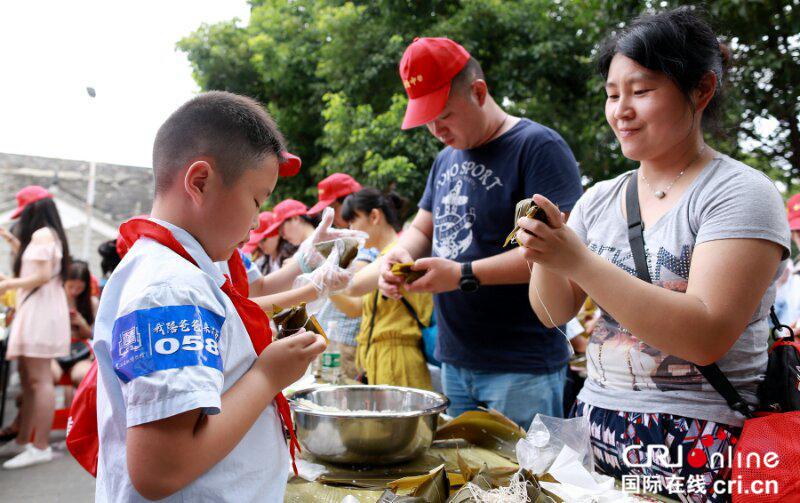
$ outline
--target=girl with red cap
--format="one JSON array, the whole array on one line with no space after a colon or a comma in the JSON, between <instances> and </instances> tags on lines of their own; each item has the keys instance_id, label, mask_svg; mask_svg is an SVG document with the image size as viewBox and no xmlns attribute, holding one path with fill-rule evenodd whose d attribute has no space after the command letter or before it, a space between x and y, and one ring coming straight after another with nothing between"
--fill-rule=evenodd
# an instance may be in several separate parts
<instances>
[{"instance_id":1,"label":"girl with red cap","mask_svg":"<svg viewBox=\"0 0 800 503\"><path fill-rule=\"evenodd\" d=\"M18 359L24 399L20 417L20 427L15 444L22 452L2 465L7 469L19 468L52 460L52 451L49 445L49 435L55 407L55 399L51 365L54 358L68 355L70 342L70 320L66 294L63 287L69 265L68 244L59 215L51 195L43 187L31 186L23 189L17 194L18 208L14 215L20 218L18 235L20 244L15 257L13 278L0 277L0 295L11 289L18 289L16 313L11 329L7 354L9 360Z\"/></svg>"}]
</instances>

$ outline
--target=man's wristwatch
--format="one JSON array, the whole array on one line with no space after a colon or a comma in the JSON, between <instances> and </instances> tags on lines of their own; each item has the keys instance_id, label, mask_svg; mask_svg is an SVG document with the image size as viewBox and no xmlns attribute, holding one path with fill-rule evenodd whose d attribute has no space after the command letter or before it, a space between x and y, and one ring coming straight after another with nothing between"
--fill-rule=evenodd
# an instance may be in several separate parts
<instances>
[{"instance_id":1,"label":"man's wristwatch","mask_svg":"<svg viewBox=\"0 0 800 503\"><path fill-rule=\"evenodd\" d=\"M473 273L471 262L466 262L461 264L461 277L459 281L459 288L461 291L469 293L477 291L480 286L480 283L477 277Z\"/></svg>"}]
</instances>

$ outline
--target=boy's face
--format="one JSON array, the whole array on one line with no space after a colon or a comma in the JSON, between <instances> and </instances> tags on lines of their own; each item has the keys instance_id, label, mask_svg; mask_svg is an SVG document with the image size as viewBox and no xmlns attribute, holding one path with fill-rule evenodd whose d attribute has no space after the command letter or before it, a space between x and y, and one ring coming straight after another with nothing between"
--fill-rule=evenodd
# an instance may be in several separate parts
<instances>
[{"instance_id":1,"label":"boy's face","mask_svg":"<svg viewBox=\"0 0 800 503\"><path fill-rule=\"evenodd\" d=\"M239 244L251 229L257 228L260 208L272 193L278 179L278 162L276 156L270 155L258 162L258 167L251 169L245 169L239 179L229 186L222 185L220 177L215 174L212 190L207 191L203 205L205 228L202 232L204 236L203 244L213 261L228 260Z\"/></svg>"}]
</instances>

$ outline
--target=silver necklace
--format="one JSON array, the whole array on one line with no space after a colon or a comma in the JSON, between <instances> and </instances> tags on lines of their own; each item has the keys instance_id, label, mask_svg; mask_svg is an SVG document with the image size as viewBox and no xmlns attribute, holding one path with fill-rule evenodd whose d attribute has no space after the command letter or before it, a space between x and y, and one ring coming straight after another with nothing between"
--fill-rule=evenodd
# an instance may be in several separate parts
<instances>
[{"instance_id":1,"label":"silver necklace","mask_svg":"<svg viewBox=\"0 0 800 503\"><path fill-rule=\"evenodd\" d=\"M672 187L683 175L688 168L701 156L705 149L706 145L703 145L696 155L668 186L662 190L655 190L649 182L640 167L639 171L641 175L642 179L657 199L663 199L667 194L667 193Z\"/></svg>"}]
</instances>

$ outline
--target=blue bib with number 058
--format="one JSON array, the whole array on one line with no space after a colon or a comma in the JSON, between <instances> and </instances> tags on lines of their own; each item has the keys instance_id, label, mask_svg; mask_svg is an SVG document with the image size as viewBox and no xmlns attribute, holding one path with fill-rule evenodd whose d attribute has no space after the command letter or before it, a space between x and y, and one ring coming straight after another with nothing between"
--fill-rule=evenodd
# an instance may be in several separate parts
<instances>
[{"instance_id":1,"label":"blue bib with number 058","mask_svg":"<svg viewBox=\"0 0 800 503\"><path fill-rule=\"evenodd\" d=\"M225 318L199 306L184 305L160 307L134 311L116 320L112 331L111 357L116 374L124 382L161 370L201 365L222 371L222 361L219 348L220 331Z\"/></svg>"}]
</instances>

